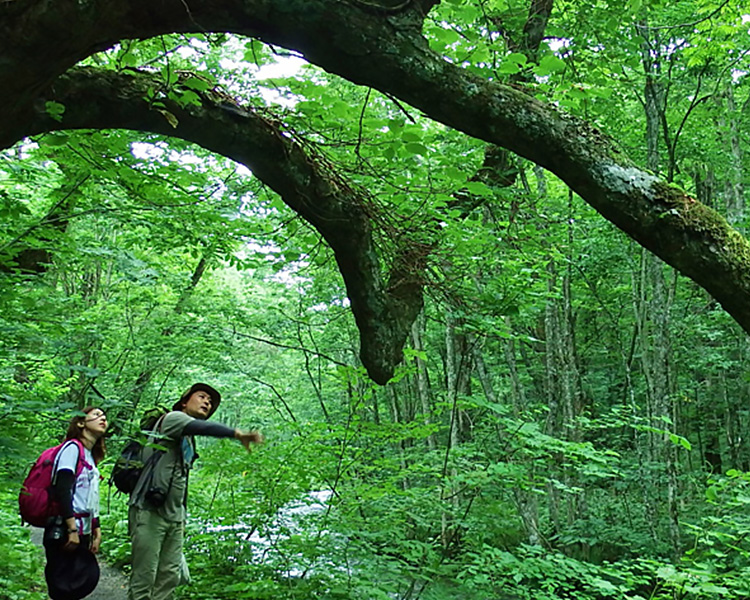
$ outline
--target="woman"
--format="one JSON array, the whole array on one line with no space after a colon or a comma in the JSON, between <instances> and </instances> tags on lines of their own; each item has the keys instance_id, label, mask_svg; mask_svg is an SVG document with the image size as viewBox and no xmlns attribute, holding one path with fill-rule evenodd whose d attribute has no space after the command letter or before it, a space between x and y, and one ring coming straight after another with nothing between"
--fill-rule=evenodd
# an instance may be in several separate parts
<instances>
[{"instance_id":1,"label":"woman","mask_svg":"<svg viewBox=\"0 0 750 600\"><path fill-rule=\"evenodd\" d=\"M98 583L99 569L94 555L98 552L101 542L101 532L99 520L99 472L96 466L105 454L104 435L107 429L106 414L98 407L88 407L83 410L83 415L72 418L65 436L66 442L57 454L53 468L53 495L60 505L60 517L55 518L45 529L44 543L47 561L45 575L52 600L77 600L91 593Z\"/></svg>"}]
</instances>

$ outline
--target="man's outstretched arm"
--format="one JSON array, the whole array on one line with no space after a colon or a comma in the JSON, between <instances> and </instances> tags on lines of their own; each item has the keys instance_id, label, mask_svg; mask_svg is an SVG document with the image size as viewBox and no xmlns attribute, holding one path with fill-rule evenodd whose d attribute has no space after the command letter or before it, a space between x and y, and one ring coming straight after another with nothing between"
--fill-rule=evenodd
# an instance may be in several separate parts
<instances>
[{"instance_id":1,"label":"man's outstretched arm","mask_svg":"<svg viewBox=\"0 0 750 600\"><path fill-rule=\"evenodd\" d=\"M204 421L196 419L185 426L183 433L185 435L197 435L224 438L228 438L232 437L239 440L248 451L250 450L250 444L259 444L263 442L264 438L260 432L256 431L245 431L238 429L229 427L220 423Z\"/></svg>"}]
</instances>

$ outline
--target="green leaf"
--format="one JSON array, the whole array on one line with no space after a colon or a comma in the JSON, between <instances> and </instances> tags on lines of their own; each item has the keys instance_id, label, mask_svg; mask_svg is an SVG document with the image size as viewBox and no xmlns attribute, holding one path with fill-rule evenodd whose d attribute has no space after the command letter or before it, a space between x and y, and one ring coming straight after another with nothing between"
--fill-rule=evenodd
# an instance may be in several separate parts
<instances>
[{"instance_id":1,"label":"green leaf","mask_svg":"<svg viewBox=\"0 0 750 600\"><path fill-rule=\"evenodd\" d=\"M82 373L88 377L94 378L100 375L101 373L100 369L84 366L86 365L68 365L68 368L72 371L78 372Z\"/></svg>"},{"instance_id":2,"label":"green leaf","mask_svg":"<svg viewBox=\"0 0 750 600\"><path fill-rule=\"evenodd\" d=\"M411 142L404 145L405 149L413 154L422 155L427 155L428 151L427 147L420 143L416 142Z\"/></svg>"},{"instance_id":3,"label":"green leaf","mask_svg":"<svg viewBox=\"0 0 750 600\"><path fill-rule=\"evenodd\" d=\"M517 63L510 61L505 61L500 64L497 70L501 73L508 74L514 74L518 73L522 70Z\"/></svg>"},{"instance_id":4,"label":"green leaf","mask_svg":"<svg viewBox=\"0 0 750 600\"><path fill-rule=\"evenodd\" d=\"M669 438L672 443L676 445L679 445L683 447L688 450L692 449L689 441L682 436L673 433L669 433Z\"/></svg>"},{"instance_id":5,"label":"green leaf","mask_svg":"<svg viewBox=\"0 0 750 600\"><path fill-rule=\"evenodd\" d=\"M193 76L188 77L188 78L181 82L181 85L190 89L198 91L205 91L212 88L213 85L210 81L206 81L205 79Z\"/></svg>"},{"instance_id":6,"label":"green leaf","mask_svg":"<svg viewBox=\"0 0 750 600\"><path fill-rule=\"evenodd\" d=\"M343 118L347 118L351 111L351 107L349 103L340 100L336 100L331 107L330 105L329 111L335 116Z\"/></svg>"},{"instance_id":7,"label":"green leaf","mask_svg":"<svg viewBox=\"0 0 750 600\"><path fill-rule=\"evenodd\" d=\"M438 41L444 46L449 46L454 44L458 42L461 38L457 32L452 29L439 28L435 30L435 35Z\"/></svg>"},{"instance_id":8,"label":"green leaf","mask_svg":"<svg viewBox=\"0 0 750 600\"><path fill-rule=\"evenodd\" d=\"M396 133L400 131L404 127L404 123L403 119L393 119L388 122L388 127L390 131Z\"/></svg>"},{"instance_id":9,"label":"green leaf","mask_svg":"<svg viewBox=\"0 0 750 600\"><path fill-rule=\"evenodd\" d=\"M189 106L187 105L201 106L202 102L200 96L191 90L187 90L182 93L179 98L179 102L181 106Z\"/></svg>"},{"instance_id":10,"label":"green leaf","mask_svg":"<svg viewBox=\"0 0 750 600\"><path fill-rule=\"evenodd\" d=\"M48 115L54 120L61 121L63 115L65 111L65 107L63 104L53 101L45 101L45 110Z\"/></svg>"},{"instance_id":11,"label":"green leaf","mask_svg":"<svg viewBox=\"0 0 750 600\"><path fill-rule=\"evenodd\" d=\"M638 13L641 9L642 5L642 0L629 0L627 10L630 14L634 14Z\"/></svg>"},{"instance_id":12,"label":"green leaf","mask_svg":"<svg viewBox=\"0 0 750 600\"><path fill-rule=\"evenodd\" d=\"M488 185L482 182L478 181L471 181L466 183L465 187L472 195L487 197L493 195L493 191Z\"/></svg>"},{"instance_id":13,"label":"green leaf","mask_svg":"<svg viewBox=\"0 0 750 600\"><path fill-rule=\"evenodd\" d=\"M163 67L161 71L163 77L165 81L167 86L170 87L175 84L178 80L178 74L176 73L174 68L168 65Z\"/></svg>"},{"instance_id":14,"label":"green leaf","mask_svg":"<svg viewBox=\"0 0 750 600\"><path fill-rule=\"evenodd\" d=\"M528 61L527 56L522 53L514 52L505 57L505 60L516 63L519 65L525 65Z\"/></svg>"},{"instance_id":15,"label":"green leaf","mask_svg":"<svg viewBox=\"0 0 750 600\"><path fill-rule=\"evenodd\" d=\"M443 175L455 181L462 182L468 178L468 174L463 171L455 166L446 166L442 171Z\"/></svg>"},{"instance_id":16,"label":"green leaf","mask_svg":"<svg viewBox=\"0 0 750 600\"><path fill-rule=\"evenodd\" d=\"M404 142L421 142L422 138L421 134L413 131L404 131L401 137Z\"/></svg>"},{"instance_id":17,"label":"green leaf","mask_svg":"<svg viewBox=\"0 0 750 600\"><path fill-rule=\"evenodd\" d=\"M540 61L540 67L549 73L553 73L560 72L564 71L566 67L565 61L554 55L548 55L543 57Z\"/></svg>"},{"instance_id":18,"label":"green leaf","mask_svg":"<svg viewBox=\"0 0 750 600\"><path fill-rule=\"evenodd\" d=\"M585 89L577 86L570 88L569 93L572 98L579 99L585 99L589 97L589 92Z\"/></svg>"},{"instance_id":19,"label":"green leaf","mask_svg":"<svg viewBox=\"0 0 750 600\"><path fill-rule=\"evenodd\" d=\"M42 140L44 144L53 147L66 145L69 141L69 136L64 133L55 133L44 136Z\"/></svg>"},{"instance_id":20,"label":"green leaf","mask_svg":"<svg viewBox=\"0 0 750 600\"><path fill-rule=\"evenodd\" d=\"M138 64L138 60L134 53L129 51L124 54L120 56L119 61L120 59L120 64L124 67L133 67Z\"/></svg>"},{"instance_id":21,"label":"green leaf","mask_svg":"<svg viewBox=\"0 0 750 600\"><path fill-rule=\"evenodd\" d=\"M177 118L174 114L169 111L165 109L157 109L158 112L161 113L173 128L177 128L179 122Z\"/></svg>"}]
</instances>

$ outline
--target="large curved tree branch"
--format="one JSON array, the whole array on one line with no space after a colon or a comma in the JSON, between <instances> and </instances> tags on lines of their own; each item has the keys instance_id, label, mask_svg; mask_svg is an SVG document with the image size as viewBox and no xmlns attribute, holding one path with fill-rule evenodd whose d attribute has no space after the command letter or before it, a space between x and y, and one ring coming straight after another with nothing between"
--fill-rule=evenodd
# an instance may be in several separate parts
<instances>
[{"instance_id":1,"label":"large curved tree branch","mask_svg":"<svg viewBox=\"0 0 750 600\"><path fill-rule=\"evenodd\" d=\"M148 37L164 33L224 31L256 37L264 41L301 52L310 62L359 84L375 87L421 109L426 115L477 138L505 147L551 170L612 223L710 292L745 330L750 332L750 244L716 213L630 162L613 142L591 126L510 87L483 80L434 53L420 33L422 9L432 4L413 2L393 17L366 10L357 2L346 0L135 0L129 2L60 0L52 4L42 0L16 0L0 4L0 84L2 88L0 147L17 142L33 114L35 102L44 88L77 61L122 39Z\"/></svg>"},{"instance_id":2,"label":"large curved tree branch","mask_svg":"<svg viewBox=\"0 0 750 600\"><path fill-rule=\"evenodd\" d=\"M159 109L147 102L148 92L161 88L161 82L144 73L119 74L115 72L81 68L72 70L60 77L40 99L62 103L67 108L59 121L40 111L27 124L26 135L59 129L97 129L118 128L145 131L181 138L246 165L263 182L278 193L284 202L309 222L330 245L344 280L361 338L360 356L372 379L380 383L388 382L400 357L410 325L422 306L422 274L426 254L420 246L411 244L398 249L387 283L382 278L379 258L374 247L370 215L375 209L366 193L335 172L323 156L316 154L313 147L297 139L269 112L242 108L208 92L201 95L201 105L181 106L166 98L159 98Z\"/></svg>"}]
</instances>

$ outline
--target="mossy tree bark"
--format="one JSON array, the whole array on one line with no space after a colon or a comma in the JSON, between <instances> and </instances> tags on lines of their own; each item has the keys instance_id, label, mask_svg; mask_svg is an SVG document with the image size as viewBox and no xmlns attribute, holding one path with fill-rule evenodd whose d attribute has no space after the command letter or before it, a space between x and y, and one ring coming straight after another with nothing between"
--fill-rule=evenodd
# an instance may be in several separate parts
<instances>
[{"instance_id":1,"label":"mossy tree bark","mask_svg":"<svg viewBox=\"0 0 750 600\"><path fill-rule=\"evenodd\" d=\"M172 32L228 32L248 36L302 53L308 61L357 84L370 86L417 107L429 117L472 136L511 150L555 173L597 211L638 242L705 288L747 332L750 328L750 244L717 213L628 160L614 142L592 126L514 88L484 80L433 52L421 32L422 18L437 2L430 0L379 3L360 0L192 0L134 1L125 3L108 0L72 1L13 0L0 3L0 12L0 147L8 147L29 133L29 125L43 108L45 95L54 93L60 76L84 58L124 39L145 38ZM383 322L359 316L358 327L372 327L370 334L363 331L362 354L366 365L382 355L382 365L368 368L376 379L383 380L400 359L400 346L382 334ZM412 279L390 298L412 307L421 305L413 299L422 292ZM351 294L358 291L359 279L369 279L368 272L357 273L358 265L346 287ZM397 312L401 321L410 323L417 313L409 309ZM366 255L372 248L351 242L359 257ZM387 285L381 288L376 303L387 305ZM390 342L385 352L370 346L383 338ZM366 216L356 211L351 217L367 227ZM408 333L408 325L397 332L403 343ZM231 156L233 149L219 146L214 150ZM101 127L118 126L104 118Z\"/></svg>"},{"instance_id":2,"label":"mossy tree bark","mask_svg":"<svg viewBox=\"0 0 750 600\"><path fill-rule=\"evenodd\" d=\"M360 356L372 380L386 384L401 359L401 352L412 323L422 306L422 274L429 246L407 237L397 249L388 276L382 276L380 258L376 252L370 215L377 212L368 194L338 173L324 156L316 154L313 146L291 134L277 118L261 110L250 110L228 103L226 98L215 98L208 92L201 95L201 105L181 106L165 98L158 110L152 108L147 100L149 90L158 89L159 83L150 74L131 72L126 74L76 67L58 78L55 84L43 98L59 102L68 107L59 121L42 112L36 113L27 123L25 134L62 129L92 129L121 128L152 132L187 140L246 165L263 182L278 193L284 202L313 226L331 247L345 283L361 339Z\"/></svg>"}]
</instances>

